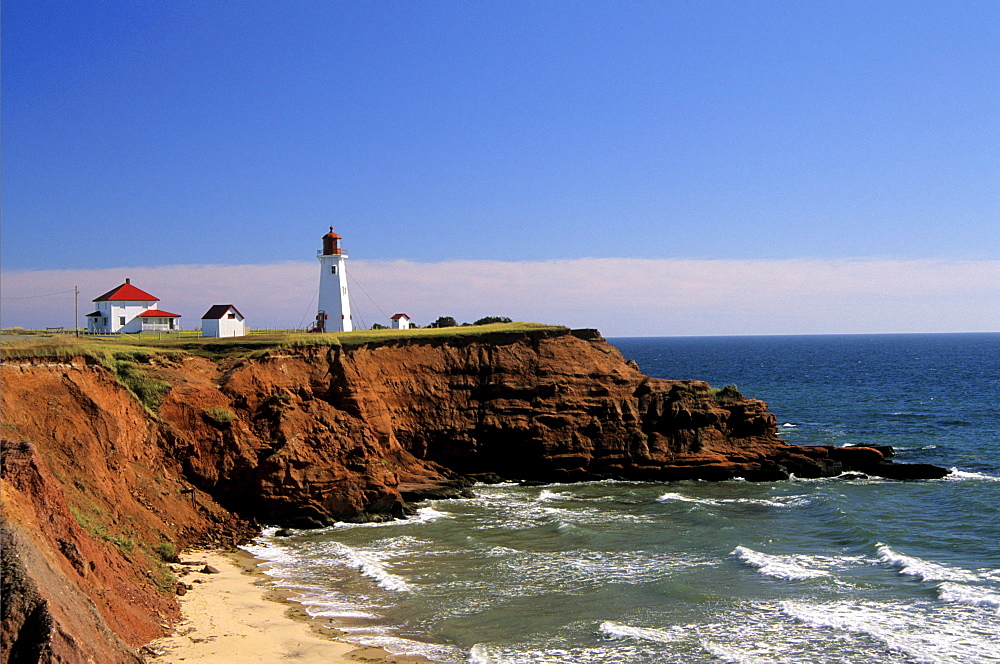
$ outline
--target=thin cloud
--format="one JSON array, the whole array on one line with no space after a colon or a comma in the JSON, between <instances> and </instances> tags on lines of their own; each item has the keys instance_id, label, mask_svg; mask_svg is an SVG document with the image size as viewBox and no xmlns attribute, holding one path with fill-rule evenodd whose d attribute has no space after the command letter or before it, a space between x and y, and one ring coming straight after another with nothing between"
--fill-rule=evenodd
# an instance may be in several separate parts
<instances>
[{"instance_id":1,"label":"thin cloud","mask_svg":"<svg viewBox=\"0 0 1000 664\"><path fill-rule=\"evenodd\" d=\"M349 268L356 325L367 327L376 322L386 324L393 313L406 312L423 325L444 314L466 322L490 315L600 329L607 335L676 335L1000 331L1000 261L905 260L873 258L849 260L793 259L760 261L596 258L529 262L459 261L432 263L351 260ZM197 327L210 304L235 303L247 316L251 327L293 328L307 326L315 312L319 268L312 262L287 262L257 265L185 265L84 270L9 271L3 275L2 326L73 326L72 287L80 286L80 318L92 308L90 300L128 278L161 299L162 308L182 314L185 328Z\"/></svg>"}]
</instances>

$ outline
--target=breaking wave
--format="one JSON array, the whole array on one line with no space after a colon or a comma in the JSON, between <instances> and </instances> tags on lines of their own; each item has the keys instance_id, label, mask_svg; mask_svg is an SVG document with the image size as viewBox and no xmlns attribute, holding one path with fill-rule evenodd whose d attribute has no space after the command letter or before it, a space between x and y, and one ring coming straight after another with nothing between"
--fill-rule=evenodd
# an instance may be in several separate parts
<instances>
[{"instance_id":1,"label":"breaking wave","mask_svg":"<svg viewBox=\"0 0 1000 664\"><path fill-rule=\"evenodd\" d=\"M802 580L821 577L830 576L828 571L813 569L802 564L799 556L782 556L765 554L743 546L737 546L731 554L736 556L745 562L757 568L761 574L785 580Z\"/></svg>"}]
</instances>

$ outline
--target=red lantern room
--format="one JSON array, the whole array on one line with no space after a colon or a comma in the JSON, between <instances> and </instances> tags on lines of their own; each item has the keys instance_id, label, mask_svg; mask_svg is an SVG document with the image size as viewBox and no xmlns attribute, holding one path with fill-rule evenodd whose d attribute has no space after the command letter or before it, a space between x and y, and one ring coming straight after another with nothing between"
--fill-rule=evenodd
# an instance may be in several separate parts
<instances>
[{"instance_id":1,"label":"red lantern room","mask_svg":"<svg viewBox=\"0 0 1000 664\"><path fill-rule=\"evenodd\" d=\"M343 253L340 245L341 236L335 233L331 225L329 232L322 237L323 244L322 255L339 255Z\"/></svg>"}]
</instances>

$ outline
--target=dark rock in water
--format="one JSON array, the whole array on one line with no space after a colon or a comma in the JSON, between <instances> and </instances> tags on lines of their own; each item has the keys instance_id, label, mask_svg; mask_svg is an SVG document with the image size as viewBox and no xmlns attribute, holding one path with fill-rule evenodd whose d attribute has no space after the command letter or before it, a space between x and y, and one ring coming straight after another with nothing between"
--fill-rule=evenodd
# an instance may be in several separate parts
<instances>
[{"instance_id":1,"label":"dark rock in water","mask_svg":"<svg viewBox=\"0 0 1000 664\"><path fill-rule=\"evenodd\" d=\"M856 443L847 445L848 448L870 448L878 451L885 457L890 457L895 456L895 451L892 446L884 445L876 445L861 443Z\"/></svg>"},{"instance_id":2,"label":"dark rock in water","mask_svg":"<svg viewBox=\"0 0 1000 664\"><path fill-rule=\"evenodd\" d=\"M834 479L847 480L868 479L869 477L866 473L853 472L846 472Z\"/></svg>"},{"instance_id":3,"label":"dark rock in water","mask_svg":"<svg viewBox=\"0 0 1000 664\"><path fill-rule=\"evenodd\" d=\"M399 485L398 489L404 501L411 502L418 502L426 500L433 500L463 498L474 498L475 494L468 488L456 482L445 482L441 483Z\"/></svg>"},{"instance_id":4,"label":"dark rock in water","mask_svg":"<svg viewBox=\"0 0 1000 664\"><path fill-rule=\"evenodd\" d=\"M474 482L486 484L498 484L507 481L502 477L496 473L489 472L485 473L476 473L467 475L468 479Z\"/></svg>"},{"instance_id":5,"label":"dark rock in water","mask_svg":"<svg viewBox=\"0 0 1000 664\"><path fill-rule=\"evenodd\" d=\"M748 481L755 482L762 482L781 481L789 479L790 475L786 470L780 467L775 464L769 467L762 467L748 470L743 473L743 477Z\"/></svg>"},{"instance_id":6,"label":"dark rock in water","mask_svg":"<svg viewBox=\"0 0 1000 664\"><path fill-rule=\"evenodd\" d=\"M898 464L887 462L876 466L867 470L868 474L890 479L903 480L916 480L939 479L950 474L950 470L930 464Z\"/></svg>"},{"instance_id":7,"label":"dark rock in water","mask_svg":"<svg viewBox=\"0 0 1000 664\"><path fill-rule=\"evenodd\" d=\"M288 537L292 534L288 529L283 528L277 530L274 534L277 537Z\"/></svg>"}]
</instances>

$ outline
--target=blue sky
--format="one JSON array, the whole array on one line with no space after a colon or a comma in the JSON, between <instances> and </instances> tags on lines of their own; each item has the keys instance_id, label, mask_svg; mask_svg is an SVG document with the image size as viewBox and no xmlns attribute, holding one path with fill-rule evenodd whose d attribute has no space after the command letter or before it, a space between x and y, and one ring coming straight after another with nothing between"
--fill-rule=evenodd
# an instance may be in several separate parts
<instances>
[{"instance_id":1,"label":"blue sky","mask_svg":"<svg viewBox=\"0 0 1000 664\"><path fill-rule=\"evenodd\" d=\"M495 281L478 285L483 293L521 288L518 300L479 301L480 315L551 312L550 322L594 325L611 334L1000 330L1000 65L1000 3L992 2L79 2L4 1L2 16L2 236L5 324L33 324L47 313L13 305L72 279L100 292L121 282L115 270L196 266L260 266L311 261L326 226L334 225L383 308L405 309L413 301L411 275L432 269L435 293L418 315L429 319L458 309L465 276L492 265ZM721 302L697 325L679 324L675 302L634 329L596 303L619 293L623 310L657 308L647 294L682 287L668 276L637 294L635 274L600 263L611 277L553 298L551 289L566 273L587 275L595 260L615 259L648 276L670 265L740 281L749 261L786 276L771 285L776 303L804 313L799 319L765 310L732 315L741 298ZM957 279L943 300L970 319L958 320L915 294L867 286L901 261L918 271L902 283ZM827 291L816 285L845 264L871 267L850 294L831 277ZM261 300L257 320L294 325L299 321ZM305 300L315 285L295 282L270 285ZM228 300L253 299L259 286L210 293ZM831 298L827 317L813 321L820 298ZM872 314L844 326L862 301ZM885 321L888 299L909 306ZM713 279L682 286L711 295ZM146 290L174 288L151 274Z\"/></svg>"}]
</instances>

